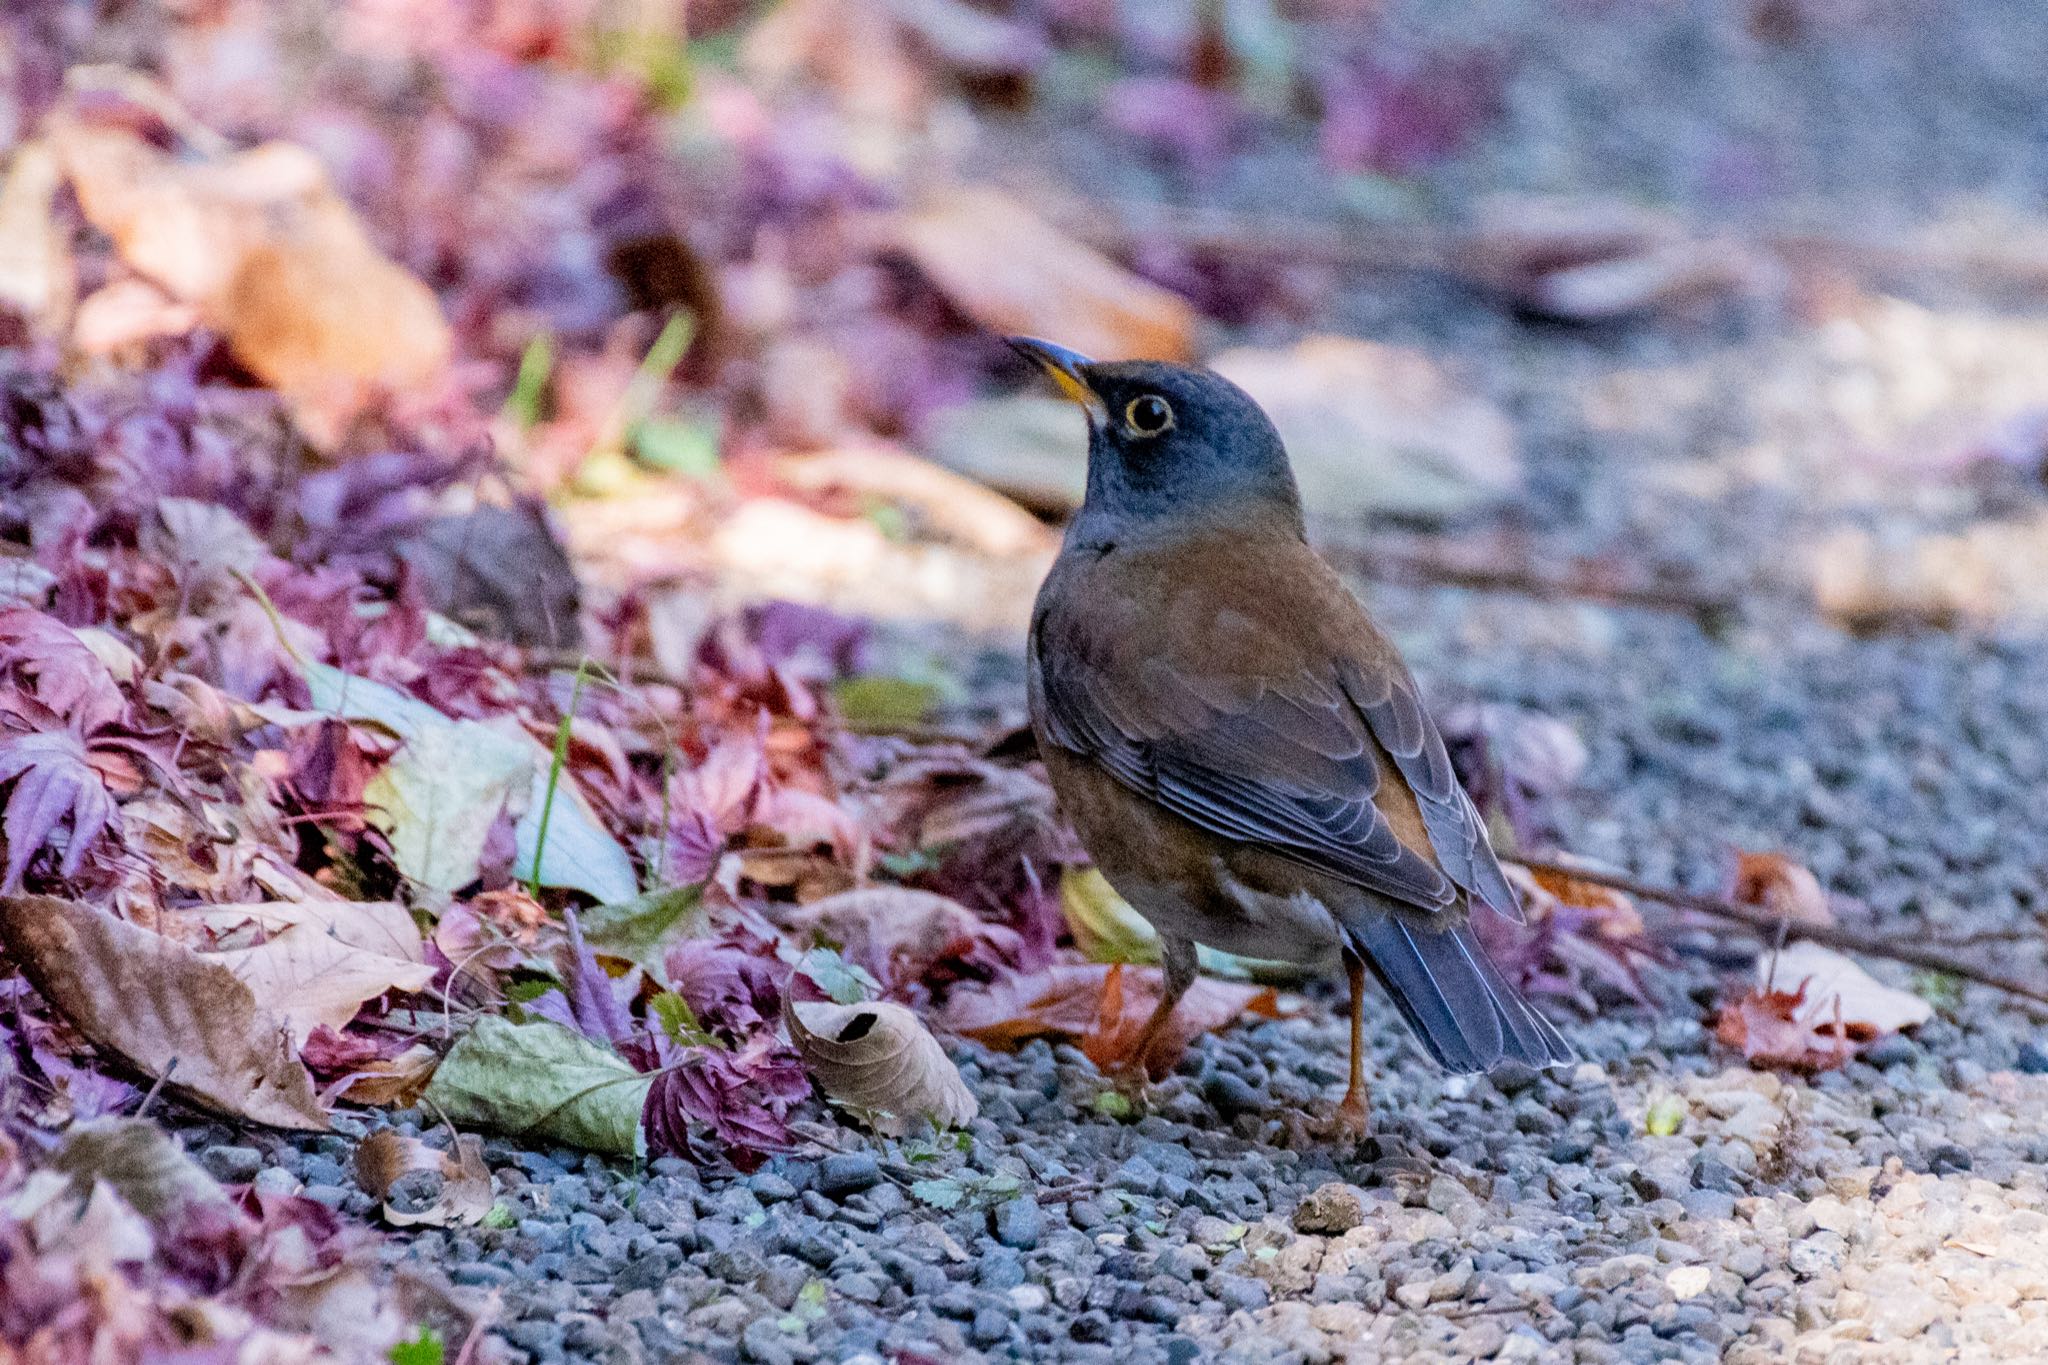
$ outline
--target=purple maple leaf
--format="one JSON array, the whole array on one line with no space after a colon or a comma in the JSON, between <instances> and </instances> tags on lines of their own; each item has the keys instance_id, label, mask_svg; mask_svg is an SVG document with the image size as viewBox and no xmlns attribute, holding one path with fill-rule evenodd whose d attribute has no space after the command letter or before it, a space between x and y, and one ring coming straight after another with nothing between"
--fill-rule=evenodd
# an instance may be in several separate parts
<instances>
[{"instance_id":1,"label":"purple maple leaf","mask_svg":"<svg viewBox=\"0 0 2048 1365\"><path fill-rule=\"evenodd\" d=\"M786 1120L789 1109L809 1095L809 1084L800 1059L788 1045L766 1035L738 1051L694 1047L681 1062L657 1075L643 1106L642 1125L650 1157L670 1155L702 1159L691 1138L698 1131L716 1139L734 1165L745 1171L757 1167L765 1154L787 1147L790 1137Z\"/></svg>"},{"instance_id":2,"label":"purple maple leaf","mask_svg":"<svg viewBox=\"0 0 2048 1365\"><path fill-rule=\"evenodd\" d=\"M764 1029L781 1009L781 980L788 972L765 945L755 954L730 944L706 940L686 940L670 949L666 959L667 974L701 1023L734 1039L746 1038Z\"/></svg>"},{"instance_id":3,"label":"purple maple leaf","mask_svg":"<svg viewBox=\"0 0 2048 1365\"><path fill-rule=\"evenodd\" d=\"M597 962L583 939L574 909L565 909L567 943L556 954L563 984L570 1024L582 1034L609 1045L619 1044L633 1036L636 1030L624 1004L620 1000L612 979Z\"/></svg>"},{"instance_id":4,"label":"purple maple leaf","mask_svg":"<svg viewBox=\"0 0 2048 1365\"><path fill-rule=\"evenodd\" d=\"M0 893L17 891L31 858L46 842L67 814L72 818L72 830L60 868L64 877L76 876L87 853L114 817L116 806L99 773L90 765L83 740L70 730L51 730L14 736L0 742L0 784L16 783L0 820L8 845L4 879L0 879Z\"/></svg>"},{"instance_id":5,"label":"purple maple leaf","mask_svg":"<svg viewBox=\"0 0 2048 1365\"><path fill-rule=\"evenodd\" d=\"M19 665L34 679L36 696L42 703L87 733L116 722L127 706L111 672L70 627L49 616L25 607L0 611L0 667Z\"/></svg>"}]
</instances>

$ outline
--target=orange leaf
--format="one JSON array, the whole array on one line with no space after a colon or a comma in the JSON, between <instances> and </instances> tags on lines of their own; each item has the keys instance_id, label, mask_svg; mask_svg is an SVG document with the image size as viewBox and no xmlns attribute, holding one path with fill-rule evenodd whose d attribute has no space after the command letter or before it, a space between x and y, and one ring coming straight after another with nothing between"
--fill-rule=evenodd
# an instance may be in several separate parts
<instances>
[{"instance_id":1,"label":"orange leaf","mask_svg":"<svg viewBox=\"0 0 2048 1365\"><path fill-rule=\"evenodd\" d=\"M953 1030L991 1046L1014 1047L1037 1036L1079 1041L1098 1066L1126 1060L1162 994L1162 973L1156 968L1122 964L1060 963L1034 973L1009 976L980 991L957 991L949 1002L944 1023ZM1225 1027L1246 1013L1279 1018L1279 999L1272 988L1200 978L1181 999L1168 1026L1146 1060L1154 1074L1163 1074L1198 1035Z\"/></svg>"},{"instance_id":2,"label":"orange leaf","mask_svg":"<svg viewBox=\"0 0 2048 1365\"><path fill-rule=\"evenodd\" d=\"M1730 898L1742 904L1753 905L1797 923L1835 924L1825 891L1812 871L1781 853L1739 852Z\"/></svg>"}]
</instances>

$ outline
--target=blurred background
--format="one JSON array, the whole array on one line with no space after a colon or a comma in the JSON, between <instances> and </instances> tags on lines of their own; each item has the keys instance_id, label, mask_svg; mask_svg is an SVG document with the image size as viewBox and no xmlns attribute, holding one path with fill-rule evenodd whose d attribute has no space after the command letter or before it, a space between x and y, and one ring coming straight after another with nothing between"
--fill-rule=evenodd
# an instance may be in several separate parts
<instances>
[{"instance_id":1,"label":"blurred background","mask_svg":"<svg viewBox=\"0 0 2048 1365\"><path fill-rule=\"evenodd\" d=\"M407 534L434 605L528 641L580 641L601 620L602 654L683 657L708 600L777 596L1013 638L1082 472L1080 419L1031 385L995 337L1023 330L1103 356L1199 358L1252 389L1288 434L1320 535L1369 580L1459 584L1511 599L1624 601L1703 615L1814 606L1849 627L2030 621L2048 607L2041 468L2048 435L2044 112L2031 84L2048 56L2048 15L2020 0L1929 8L1906 0L1014 0L247 2L10 6L1 56L0 312L17 370L62 373L115 408L178 376L207 394L176 443L229 446L286 417L303 440L257 453L328 474L328 521L295 534L363 545ZM248 515L270 530L242 457L215 461ZM204 459L176 475L148 447L137 433L139 479L205 481ZM433 525L491 507L454 553Z\"/></svg>"}]
</instances>

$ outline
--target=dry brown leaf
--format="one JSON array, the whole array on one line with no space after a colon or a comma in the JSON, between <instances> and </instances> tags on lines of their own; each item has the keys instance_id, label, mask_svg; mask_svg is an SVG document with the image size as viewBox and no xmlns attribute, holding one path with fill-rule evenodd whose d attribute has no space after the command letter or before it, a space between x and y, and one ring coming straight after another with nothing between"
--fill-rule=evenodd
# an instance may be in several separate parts
<instances>
[{"instance_id":1,"label":"dry brown leaf","mask_svg":"<svg viewBox=\"0 0 2048 1365\"><path fill-rule=\"evenodd\" d=\"M44 335L58 335L69 315L75 295L76 279L66 234L60 230L54 215L55 198L62 179L58 159L46 143L37 139L18 146L4 176L0 178L0 307L16 312Z\"/></svg>"},{"instance_id":2,"label":"dry brown leaf","mask_svg":"<svg viewBox=\"0 0 2048 1365\"><path fill-rule=\"evenodd\" d=\"M1161 972L1155 968L1093 963L1060 963L1037 972L1010 976L981 991L956 991L947 1003L946 1027L994 1047L1014 1047L1037 1036L1079 1039L1099 1065L1125 1061L1161 995ZM1273 988L1199 978L1179 1002L1170 1024L1145 1060L1156 1075L1169 1068L1197 1035L1222 1028L1246 1013L1279 1018L1279 1000Z\"/></svg>"},{"instance_id":3,"label":"dry brown leaf","mask_svg":"<svg viewBox=\"0 0 2048 1365\"><path fill-rule=\"evenodd\" d=\"M961 1127L978 1115L978 1104L951 1060L916 1015L901 1005L884 1002L843 1005L830 1002L799 1002L785 1001L785 1020L792 1042L825 1093L836 1102L867 1113L876 1131L888 1136L905 1137L925 1119L940 1127Z\"/></svg>"},{"instance_id":4,"label":"dry brown leaf","mask_svg":"<svg viewBox=\"0 0 2048 1365\"><path fill-rule=\"evenodd\" d=\"M72 111L52 121L51 139L87 219L112 239L124 260L221 331L243 364L290 400L315 441L334 441L365 402L379 392L418 389L442 375L452 350L452 336L431 290L376 248L311 151L278 141L240 152L179 157L161 150L129 127L95 125Z\"/></svg>"},{"instance_id":5,"label":"dry brown leaf","mask_svg":"<svg viewBox=\"0 0 2048 1365\"><path fill-rule=\"evenodd\" d=\"M481 1221L494 1205L492 1176L483 1160L481 1139L455 1134L452 1150L444 1152L387 1127L372 1134L358 1145L354 1160L354 1175L363 1192L382 1203L382 1217L394 1227L472 1225ZM438 1194L424 1207L394 1207L392 1195L400 1181L412 1174L431 1175L438 1184ZM424 1196L408 1199L406 1191L399 1191L399 1202L408 1206L424 1202Z\"/></svg>"},{"instance_id":6,"label":"dry brown leaf","mask_svg":"<svg viewBox=\"0 0 2048 1365\"><path fill-rule=\"evenodd\" d=\"M122 278L97 289L80 302L72 327L72 344L85 355L107 357L161 338L185 335L200 323L200 312L192 305L176 301L151 282L137 278Z\"/></svg>"},{"instance_id":7,"label":"dry brown leaf","mask_svg":"<svg viewBox=\"0 0 2048 1365\"><path fill-rule=\"evenodd\" d=\"M1052 534L1043 523L1008 498L964 476L908 453L884 447L845 449L791 457L779 462L778 473L793 487L812 493L843 491L892 502L912 512L931 532L973 550L998 557L1041 554L1051 546Z\"/></svg>"},{"instance_id":8,"label":"dry brown leaf","mask_svg":"<svg viewBox=\"0 0 2048 1365\"><path fill-rule=\"evenodd\" d=\"M0 938L35 988L86 1038L152 1077L169 1077L170 1085L215 1109L282 1128L323 1131L330 1127L283 1021L259 1004L252 992L227 966L168 938L142 930L78 902L47 896L0 897Z\"/></svg>"},{"instance_id":9,"label":"dry brown leaf","mask_svg":"<svg viewBox=\"0 0 2048 1365\"><path fill-rule=\"evenodd\" d=\"M1933 1016L1932 1006L1916 995L1882 985L1846 956L1819 944L1801 941L1762 955L1757 965L1758 985L1722 1007L1716 1019L1716 1037L1739 1050L1752 1064L1810 1071L1838 1068L1863 1047L1889 1033L1920 1024Z\"/></svg>"},{"instance_id":10,"label":"dry brown leaf","mask_svg":"<svg viewBox=\"0 0 2048 1365\"><path fill-rule=\"evenodd\" d=\"M791 930L837 946L846 958L869 972L887 988L920 981L933 964L947 957L971 952L976 942L1008 943L1014 932L988 923L970 908L950 898L924 890L894 886L872 886L831 895L799 908L785 920Z\"/></svg>"},{"instance_id":11,"label":"dry brown leaf","mask_svg":"<svg viewBox=\"0 0 2048 1365\"><path fill-rule=\"evenodd\" d=\"M265 936L253 946L232 946L206 953L206 957L225 966L250 989L258 1004L287 1025L295 1049L321 1024L339 1030L349 1024L364 1002L392 990L425 991L435 974L424 962L420 934L405 908L389 902L308 901L213 907L183 918L220 935L251 927Z\"/></svg>"},{"instance_id":12,"label":"dry brown leaf","mask_svg":"<svg viewBox=\"0 0 2048 1365\"><path fill-rule=\"evenodd\" d=\"M1186 362L1195 355L1198 314L1184 299L1136 275L1044 221L1026 203L996 188L972 186L947 188L890 221L881 232L885 243L908 256L960 309L994 331L1042 336L1101 360L1144 358Z\"/></svg>"},{"instance_id":13,"label":"dry brown leaf","mask_svg":"<svg viewBox=\"0 0 2048 1365\"><path fill-rule=\"evenodd\" d=\"M426 1088L439 1061L439 1054L424 1044L414 1044L396 1057L386 1061L371 1061L330 1089L330 1099L346 1097L351 1103L375 1107L401 1107L415 1103Z\"/></svg>"},{"instance_id":14,"label":"dry brown leaf","mask_svg":"<svg viewBox=\"0 0 2048 1365\"><path fill-rule=\"evenodd\" d=\"M711 533L709 544L715 569L753 596L778 596L892 620L941 619L987 634L1021 631L1028 622L1033 592L1051 558L1050 551L1028 557L993 559L946 545L901 543L891 540L872 519L833 517L781 498L761 497L746 500Z\"/></svg>"},{"instance_id":15,"label":"dry brown leaf","mask_svg":"<svg viewBox=\"0 0 2048 1365\"><path fill-rule=\"evenodd\" d=\"M1509 878L1520 886L1532 885L1561 903L1591 912L1597 936L1614 941L1632 941L1644 937L1646 927L1640 912L1626 894L1616 889L1546 869L1527 869L1513 866L1508 869ZM1540 896L1530 908L1532 919L1536 918L1542 903Z\"/></svg>"},{"instance_id":16,"label":"dry brown leaf","mask_svg":"<svg viewBox=\"0 0 2048 1365\"><path fill-rule=\"evenodd\" d=\"M1808 868L1779 853L1739 852L1730 898L1739 903L1752 905L1796 923L1829 924L1836 922L1825 892L1817 878Z\"/></svg>"},{"instance_id":17,"label":"dry brown leaf","mask_svg":"<svg viewBox=\"0 0 2048 1365\"><path fill-rule=\"evenodd\" d=\"M1819 1032L1801 1018L1808 1005L1804 992L1754 989L1721 1006L1715 1021L1715 1036L1724 1044L1739 1050L1753 1066L1782 1068L1810 1072L1837 1069L1846 1063L1859 1046L1845 1031L1831 1027Z\"/></svg>"},{"instance_id":18,"label":"dry brown leaf","mask_svg":"<svg viewBox=\"0 0 2048 1365\"><path fill-rule=\"evenodd\" d=\"M1759 958L1758 981L1780 991L1803 991L1808 1001L1803 1017L1818 1027L1829 1027L1839 1017L1852 1037L1866 1041L1926 1022L1933 1016L1933 1007L1918 995L1882 984L1846 955L1818 943L1799 941Z\"/></svg>"},{"instance_id":19,"label":"dry brown leaf","mask_svg":"<svg viewBox=\"0 0 2048 1365\"><path fill-rule=\"evenodd\" d=\"M93 1181L103 1181L148 1220L157 1221L183 1207L191 1205L229 1206L228 1193L165 1132L147 1119L105 1118L73 1125L50 1158L50 1168L70 1176L79 1195L89 1194Z\"/></svg>"}]
</instances>

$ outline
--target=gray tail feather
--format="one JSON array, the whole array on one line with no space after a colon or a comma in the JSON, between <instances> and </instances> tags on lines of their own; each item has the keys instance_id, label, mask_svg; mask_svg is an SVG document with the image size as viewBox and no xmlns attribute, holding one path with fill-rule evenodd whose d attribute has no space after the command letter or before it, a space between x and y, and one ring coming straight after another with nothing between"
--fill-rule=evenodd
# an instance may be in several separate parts
<instances>
[{"instance_id":1,"label":"gray tail feather","mask_svg":"<svg viewBox=\"0 0 2048 1365\"><path fill-rule=\"evenodd\" d=\"M1347 926L1353 943L1423 1046L1440 1065L1453 1072L1483 1072L1509 1059L1540 1068L1576 1061L1576 1054L1563 1037L1506 982L1467 924L1440 931L1412 928L1396 915L1360 916Z\"/></svg>"}]
</instances>

